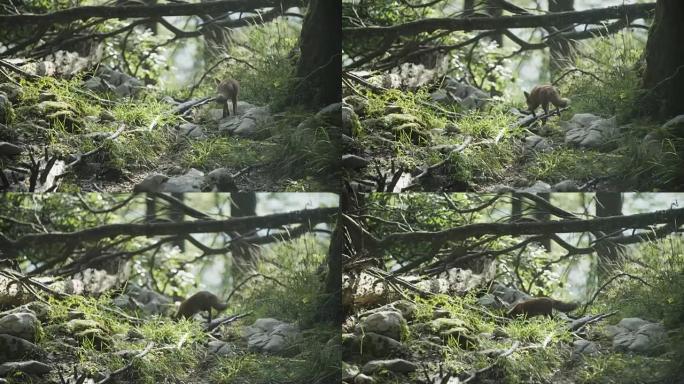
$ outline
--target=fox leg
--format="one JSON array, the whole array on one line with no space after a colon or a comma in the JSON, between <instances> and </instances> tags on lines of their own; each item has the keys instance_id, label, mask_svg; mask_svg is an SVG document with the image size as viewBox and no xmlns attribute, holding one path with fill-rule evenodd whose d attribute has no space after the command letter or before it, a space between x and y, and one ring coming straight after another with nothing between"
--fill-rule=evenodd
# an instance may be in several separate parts
<instances>
[{"instance_id":1,"label":"fox leg","mask_svg":"<svg viewBox=\"0 0 684 384\"><path fill-rule=\"evenodd\" d=\"M223 103L223 118L224 118L230 115L229 109L227 101Z\"/></svg>"}]
</instances>

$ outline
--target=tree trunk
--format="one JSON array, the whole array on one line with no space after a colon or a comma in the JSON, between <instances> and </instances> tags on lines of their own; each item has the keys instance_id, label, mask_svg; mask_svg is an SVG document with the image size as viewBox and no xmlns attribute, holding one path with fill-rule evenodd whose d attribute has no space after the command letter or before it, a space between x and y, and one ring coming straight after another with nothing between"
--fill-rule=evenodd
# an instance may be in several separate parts
<instances>
[{"instance_id":1,"label":"tree trunk","mask_svg":"<svg viewBox=\"0 0 684 384\"><path fill-rule=\"evenodd\" d=\"M475 0L464 0L463 15L466 16L472 14L474 11L475 4Z\"/></svg>"},{"instance_id":2,"label":"tree trunk","mask_svg":"<svg viewBox=\"0 0 684 384\"><path fill-rule=\"evenodd\" d=\"M622 194L613 192L596 192L596 217L622 216ZM599 264L599 273L605 274L611 270L619 262L619 257L621 253L619 246L611 242L599 242L596 248ZM594 235L600 236L605 235L604 233L600 232Z\"/></svg>"},{"instance_id":3,"label":"tree trunk","mask_svg":"<svg viewBox=\"0 0 684 384\"><path fill-rule=\"evenodd\" d=\"M550 57L550 68L552 75L560 72L563 68L568 66L567 64L572 54L573 46L572 41L565 39L553 39L549 41ZM574 0L549 0L549 12L555 13L557 12L574 11ZM571 24L556 26L560 31L572 25Z\"/></svg>"},{"instance_id":4,"label":"tree trunk","mask_svg":"<svg viewBox=\"0 0 684 384\"><path fill-rule=\"evenodd\" d=\"M684 104L682 100L682 91L684 87L684 50L681 45L684 40L684 1L678 0L658 0L656 4L655 19L650 29L646 49L646 68L643 78L643 86L645 93L641 101L642 109L640 113L662 119L666 119L677 115L684 114Z\"/></svg>"},{"instance_id":5,"label":"tree trunk","mask_svg":"<svg viewBox=\"0 0 684 384\"><path fill-rule=\"evenodd\" d=\"M233 273L233 277L238 280L249 271L253 270L255 261L258 255L258 248L253 245L239 239L239 238L252 236L256 234L256 230L252 229L248 229L241 232L231 232L230 235L232 240L230 246L232 256L234 265ZM231 218L252 216L256 216L257 197L255 192L243 192L239 193L231 193Z\"/></svg>"},{"instance_id":6,"label":"tree trunk","mask_svg":"<svg viewBox=\"0 0 684 384\"><path fill-rule=\"evenodd\" d=\"M172 221L176 222L180 222L184 220L184 213L180 206L173 203L170 207L169 216ZM173 242L172 245L177 246L181 252L185 252L185 242L183 238L179 238ZM184 193L171 193L171 195L181 202L185 201L184 200Z\"/></svg>"},{"instance_id":7,"label":"tree trunk","mask_svg":"<svg viewBox=\"0 0 684 384\"><path fill-rule=\"evenodd\" d=\"M547 222L551 220L551 216L547 209L542 206L536 206L534 215L535 219L539 222ZM551 252L551 239L547 237L544 240L540 241L541 245L545 248L547 252ZM537 195L545 200L550 201L551 193L540 193Z\"/></svg>"},{"instance_id":8,"label":"tree trunk","mask_svg":"<svg viewBox=\"0 0 684 384\"><path fill-rule=\"evenodd\" d=\"M327 262L328 268L325 285L325 300L322 306L319 319L334 324L341 324L343 320L341 297L342 267L342 256L345 244L344 227L341 214L339 214L335 227L331 237ZM346 198L342 196L341 200Z\"/></svg>"},{"instance_id":9,"label":"tree trunk","mask_svg":"<svg viewBox=\"0 0 684 384\"><path fill-rule=\"evenodd\" d=\"M500 7L498 1L494 0L487 0L486 4L487 6L487 13L492 17L501 17L503 14L503 8ZM503 47L503 33L496 33L490 38L497 43L499 47Z\"/></svg>"},{"instance_id":10,"label":"tree trunk","mask_svg":"<svg viewBox=\"0 0 684 384\"><path fill-rule=\"evenodd\" d=\"M291 100L292 104L301 104L316 107L320 107L339 102L341 98L341 1L321 0L310 0L308 11L303 22L299 45L301 51L296 70L297 83L294 87Z\"/></svg>"}]
</instances>

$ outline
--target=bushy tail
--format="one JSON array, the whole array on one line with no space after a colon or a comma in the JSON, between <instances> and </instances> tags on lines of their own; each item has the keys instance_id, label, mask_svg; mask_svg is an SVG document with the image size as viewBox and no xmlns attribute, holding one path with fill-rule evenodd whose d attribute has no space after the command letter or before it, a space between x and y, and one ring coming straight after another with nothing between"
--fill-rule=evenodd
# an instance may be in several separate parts
<instances>
[{"instance_id":1,"label":"bushy tail","mask_svg":"<svg viewBox=\"0 0 684 384\"><path fill-rule=\"evenodd\" d=\"M577 308L579 304L575 303L567 303L560 301L556 300L552 300L552 304L553 308L562 312L568 312L573 310Z\"/></svg>"},{"instance_id":2,"label":"bushy tail","mask_svg":"<svg viewBox=\"0 0 684 384\"><path fill-rule=\"evenodd\" d=\"M228 304L226 303L217 302L211 306L213 307L213 308L220 311L225 310L228 306Z\"/></svg>"},{"instance_id":3,"label":"bushy tail","mask_svg":"<svg viewBox=\"0 0 684 384\"><path fill-rule=\"evenodd\" d=\"M558 106L563 108L567 106L570 102L570 99L566 98L562 98L559 100L559 104Z\"/></svg>"}]
</instances>

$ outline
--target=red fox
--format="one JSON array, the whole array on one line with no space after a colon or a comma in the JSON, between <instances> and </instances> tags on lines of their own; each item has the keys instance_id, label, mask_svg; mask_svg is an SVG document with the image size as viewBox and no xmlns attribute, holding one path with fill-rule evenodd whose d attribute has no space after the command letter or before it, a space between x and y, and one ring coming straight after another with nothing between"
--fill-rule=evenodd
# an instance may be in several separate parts
<instances>
[{"instance_id":1,"label":"red fox","mask_svg":"<svg viewBox=\"0 0 684 384\"><path fill-rule=\"evenodd\" d=\"M196 293L182 302L174 318L178 319L181 317L187 318L192 316L201 311L208 311L209 318L209 322L211 322L211 309L213 308L218 311L222 311L228 307L227 303L222 303L217 296L207 291L201 291Z\"/></svg>"},{"instance_id":2,"label":"red fox","mask_svg":"<svg viewBox=\"0 0 684 384\"><path fill-rule=\"evenodd\" d=\"M548 106L550 103L557 107L556 112L559 112L559 107L565 107L569 104L569 99L561 98L557 89L551 85L539 85L534 87L530 93L524 92L528 106L534 117L535 115L535 110L541 105L545 113L548 114Z\"/></svg>"},{"instance_id":3,"label":"red fox","mask_svg":"<svg viewBox=\"0 0 684 384\"><path fill-rule=\"evenodd\" d=\"M518 315L523 315L529 317L540 315L545 315L550 317L552 313L552 309L555 309L564 312L572 311L579 306L575 303L567 303L546 297L538 297L536 298L532 298L528 300L520 302L511 308L508 313L508 317L514 317Z\"/></svg>"},{"instance_id":4,"label":"red fox","mask_svg":"<svg viewBox=\"0 0 684 384\"><path fill-rule=\"evenodd\" d=\"M230 116L228 104L228 100L232 100L233 110L233 114L236 115L237 113L237 100L240 86L237 80L233 79L228 79L224 81L219 83L217 79L217 92L219 95L216 100L223 105L223 118Z\"/></svg>"}]
</instances>

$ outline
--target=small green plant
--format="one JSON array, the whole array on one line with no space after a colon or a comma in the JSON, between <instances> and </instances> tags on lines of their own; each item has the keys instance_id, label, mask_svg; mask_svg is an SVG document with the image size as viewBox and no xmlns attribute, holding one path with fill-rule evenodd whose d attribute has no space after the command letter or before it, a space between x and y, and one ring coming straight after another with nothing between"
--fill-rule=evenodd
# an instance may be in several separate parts
<instances>
[{"instance_id":1,"label":"small green plant","mask_svg":"<svg viewBox=\"0 0 684 384\"><path fill-rule=\"evenodd\" d=\"M622 156L612 153L602 153L594 150L566 149L561 148L549 152L545 152L537 154L533 162L529 162L526 172L530 178L535 179L544 180L550 182L556 182L567 179L580 180L585 180L592 177L598 177L615 175L618 169L618 165L625 160Z\"/></svg>"},{"instance_id":2,"label":"small green plant","mask_svg":"<svg viewBox=\"0 0 684 384\"><path fill-rule=\"evenodd\" d=\"M234 137L220 137L216 138L191 142L190 147L183 153L181 161L182 166L187 167L191 167L204 170L211 170L221 167L230 167L241 168L253 164L259 163L263 158L263 152L265 148L273 145L266 142L258 142L245 139L238 139Z\"/></svg>"}]
</instances>

